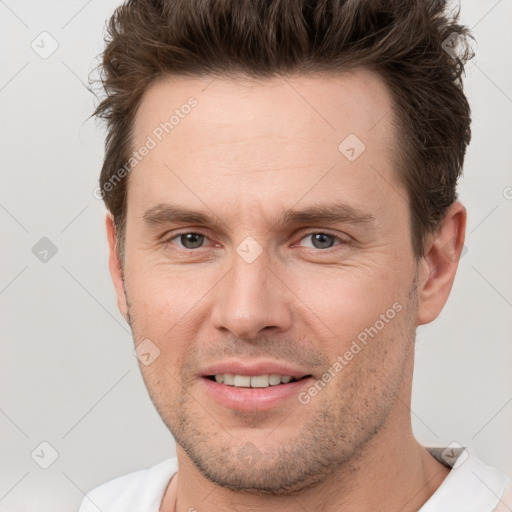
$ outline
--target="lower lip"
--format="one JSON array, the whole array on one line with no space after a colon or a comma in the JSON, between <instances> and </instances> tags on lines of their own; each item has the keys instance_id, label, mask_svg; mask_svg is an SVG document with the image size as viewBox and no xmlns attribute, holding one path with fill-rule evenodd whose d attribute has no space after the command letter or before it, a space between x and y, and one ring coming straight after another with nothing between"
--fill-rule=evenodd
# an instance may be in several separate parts
<instances>
[{"instance_id":1,"label":"lower lip","mask_svg":"<svg viewBox=\"0 0 512 512\"><path fill-rule=\"evenodd\" d=\"M281 384L264 388L236 387L218 383L203 376L201 379L207 393L218 403L226 407L242 411L262 411L271 409L284 403L285 401L297 396L302 389L311 385L313 378L309 377L286 384Z\"/></svg>"}]
</instances>

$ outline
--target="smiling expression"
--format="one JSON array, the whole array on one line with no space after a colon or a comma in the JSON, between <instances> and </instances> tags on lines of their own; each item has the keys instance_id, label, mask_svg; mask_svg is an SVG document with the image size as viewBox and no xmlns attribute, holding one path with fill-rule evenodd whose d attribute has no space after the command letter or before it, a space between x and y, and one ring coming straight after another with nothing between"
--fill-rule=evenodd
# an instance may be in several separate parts
<instances>
[{"instance_id":1,"label":"smiling expression","mask_svg":"<svg viewBox=\"0 0 512 512\"><path fill-rule=\"evenodd\" d=\"M198 104L167 133L157 132L161 139L129 174L123 284L116 283L121 310L130 323L136 345L149 339L160 354L150 365L141 364L142 375L155 406L178 443L205 478L230 489L283 494L309 486L356 456L387 425L407 422L404 411L397 412L397 397L407 402L418 305L415 285L418 269L411 245L408 197L398 178L391 100L383 83L368 70L333 76L299 76L258 81L246 79L168 77L152 85L145 94L134 123L133 146L140 148L170 114L194 96ZM229 374L245 387L250 376L293 376L292 382L254 388L232 386ZM340 370L334 363L351 348L360 333L372 327L378 331ZM378 330L374 325L396 302L404 307ZM304 391L315 396L306 405L297 398ZM330 368L333 377L322 387L318 383ZM267 384L259 378L254 384Z\"/></svg>"}]
</instances>

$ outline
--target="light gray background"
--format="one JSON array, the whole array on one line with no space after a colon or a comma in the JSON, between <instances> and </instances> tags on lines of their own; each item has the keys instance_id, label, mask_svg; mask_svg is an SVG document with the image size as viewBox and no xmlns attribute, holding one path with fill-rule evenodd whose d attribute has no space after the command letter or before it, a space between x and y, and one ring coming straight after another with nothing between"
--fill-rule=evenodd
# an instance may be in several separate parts
<instances>
[{"instance_id":1,"label":"light gray background","mask_svg":"<svg viewBox=\"0 0 512 512\"><path fill-rule=\"evenodd\" d=\"M118 311L108 271L103 203L93 197L102 160L104 131L92 120L85 122L96 103L84 85L102 47L103 26L118 1L21 1L0 1L2 64L0 69L1 151L0 219L2 231L0 259L1 352L0 372L0 511L76 511L85 491L120 474L149 466L174 454L174 442L150 402L133 355L130 331ZM417 356L412 409L415 434L424 444L442 446L454 441L473 446L485 461L512 475L512 313L512 142L512 68L510 64L512 0L463 0L461 21L472 27L478 42L475 62L467 69L466 88L473 111L473 135L459 194L469 213L466 248L451 295L442 315L432 324L418 329ZM44 264L33 254L32 247L43 237L48 237L59 251ZM44 60L30 47L33 40L41 52L51 50L51 39L39 35L46 30L59 44L55 52ZM51 449L39 446L46 440L60 456L47 470L41 468L31 457L41 463L50 462Z\"/></svg>"}]
</instances>

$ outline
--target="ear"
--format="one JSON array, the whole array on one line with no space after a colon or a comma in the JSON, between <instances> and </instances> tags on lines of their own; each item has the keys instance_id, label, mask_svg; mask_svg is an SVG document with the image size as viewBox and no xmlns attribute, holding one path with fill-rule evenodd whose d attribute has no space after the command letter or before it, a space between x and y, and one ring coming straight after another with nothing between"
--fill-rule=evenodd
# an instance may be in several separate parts
<instances>
[{"instance_id":1,"label":"ear","mask_svg":"<svg viewBox=\"0 0 512 512\"><path fill-rule=\"evenodd\" d=\"M459 201L455 201L450 207L440 225L435 232L427 238L424 257L420 259L419 268L417 325L422 325L433 321L441 312L449 296L455 277L456 272L464 245L467 214L466 209Z\"/></svg>"},{"instance_id":2,"label":"ear","mask_svg":"<svg viewBox=\"0 0 512 512\"><path fill-rule=\"evenodd\" d=\"M109 211L106 216L106 227L109 250L109 267L110 273L115 289L117 297L117 301L119 310L128 323L128 310L126 302L126 298L124 288L124 283L121 265L117 251L117 235L113 217Z\"/></svg>"}]
</instances>

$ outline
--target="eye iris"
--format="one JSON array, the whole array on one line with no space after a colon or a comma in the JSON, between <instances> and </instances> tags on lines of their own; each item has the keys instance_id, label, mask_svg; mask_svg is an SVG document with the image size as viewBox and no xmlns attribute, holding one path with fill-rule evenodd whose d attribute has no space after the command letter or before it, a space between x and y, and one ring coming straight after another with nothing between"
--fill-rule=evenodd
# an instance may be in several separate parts
<instances>
[{"instance_id":1,"label":"eye iris","mask_svg":"<svg viewBox=\"0 0 512 512\"><path fill-rule=\"evenodd\" d=\"M332 247L332 246L334 242L334 237L331 235L324 233L317 233L312 236L312 240L313 244L316 248L323 249Z\"/></svg>"},{"instance_id":2,"label":"eye iris","mask_svg":"<svg viewBox=\"0 0 512 512\"><path fill-rule=\"evenodd\" d=\"M204 239L204 235L196 233L188 233L180 235L180 240L184 247L188 249L192 249L195 248L200 247Z\"/></svg>"}]
</instances>

